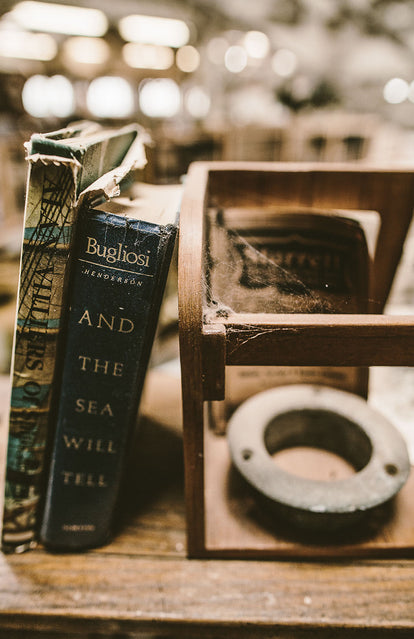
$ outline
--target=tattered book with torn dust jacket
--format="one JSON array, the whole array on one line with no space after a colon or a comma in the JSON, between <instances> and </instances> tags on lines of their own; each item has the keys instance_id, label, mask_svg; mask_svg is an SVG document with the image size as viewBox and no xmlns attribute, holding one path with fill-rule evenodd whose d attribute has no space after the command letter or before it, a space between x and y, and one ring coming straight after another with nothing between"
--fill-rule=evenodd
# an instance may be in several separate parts
<instances>
[{"instance_id":1,"label":"tattered book with torn dust jacket","mask_svg":"<svg viewBox=\"0 0 414 639\"><path fill-rule=\"evenodd\" d=\"M91 122L82 122L50 134L35 134L27 144L28 176L15 334L12 367L12 382L3 522L2 543L4 551L23 551L35 543L48 437L50 412L52 407L52 390L56 377L59 346L62 333L63 304L68 280L72 237L79 203L85 190L102 175L108 175L106 185L100 185L101 192L117 190L120 182L132 169L142 167L145 163L144 132L136 125L115 129L104 128Z\"/></svg>"}]
</instances>

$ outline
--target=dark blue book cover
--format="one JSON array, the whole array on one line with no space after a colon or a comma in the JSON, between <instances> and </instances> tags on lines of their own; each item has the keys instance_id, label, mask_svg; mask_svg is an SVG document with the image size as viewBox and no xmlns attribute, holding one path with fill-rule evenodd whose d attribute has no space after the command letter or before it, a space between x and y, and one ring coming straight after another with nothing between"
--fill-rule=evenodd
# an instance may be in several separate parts
<instances>
[{"instance_id":1,"label":"dark blue book cover","mask_svg":"<svg viewBox=\"0 0 414 639\"><path fill-rule=\"evenodd\" d=\"M48 546L57 549L80 549L101 545L110 539L112 519L121 482L129 439L135 426L137 410L150 354L176 233L177 223L161 225L99 210L85 210L80 214L76 236L76 250L69 302L67 335L56 429L40 540Z\"/></svg>"}]
</instances>

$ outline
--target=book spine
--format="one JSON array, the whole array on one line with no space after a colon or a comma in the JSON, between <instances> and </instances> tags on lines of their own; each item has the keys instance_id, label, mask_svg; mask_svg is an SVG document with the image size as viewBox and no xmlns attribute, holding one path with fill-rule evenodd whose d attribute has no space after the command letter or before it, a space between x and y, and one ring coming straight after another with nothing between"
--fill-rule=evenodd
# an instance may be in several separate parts
<instances>
[{"instance_id":1,"label":"book spine","mask_svg":"<svg viewBox=\"0 0 414 639\"><path fill-rule=\"evenodd\" d=\"M76 169L70 161L47 164L41 161L30 164L29 172L21 262L12 367L12 386L9 419L9 431L3 520L2 543L4 551L21 551L32 546L36 535L38 512L42 491L42 474L44 470L48 432L48 416L51 406L51 390L55 374L56 353L61 326L65 268L68 257L73 221L73 204L76 186Z\"/></svg>"},{"instance_id":2,"label":"book spine","mask_svg":"<svg viewBox=\"0 0 414 639\"><path fill-rule=\"evenodd\" d=\"M76 250L70 294L70 308L58 416L41 533L42 543L54 549L75 550L98 546L107 542L112 532L112 520L125 464L129 440L133 432L138 406L155 331L176 231L175 225L164 227L126 219L120 216L87 209L80 214L75 242Z\"/></svg>"}]
</instances>

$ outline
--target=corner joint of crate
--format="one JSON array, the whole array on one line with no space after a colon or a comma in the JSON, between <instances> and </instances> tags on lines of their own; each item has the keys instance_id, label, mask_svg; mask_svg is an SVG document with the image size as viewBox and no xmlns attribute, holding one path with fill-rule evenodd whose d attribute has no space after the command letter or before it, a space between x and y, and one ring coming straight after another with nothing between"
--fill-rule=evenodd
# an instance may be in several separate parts
<instances>
[{"instance_id":1,"label":"corner joint of crate","mask_svg":"<svg viewBox=\"0 0 414 639\"><path fill-rule=\"evenodd\" d=\"M226 327L220 323L209 323L203 325L202 336L202 368L203 390L204 400L223 400L225 395L225 374L226 352Z\"/></svg>"}]
</instances>

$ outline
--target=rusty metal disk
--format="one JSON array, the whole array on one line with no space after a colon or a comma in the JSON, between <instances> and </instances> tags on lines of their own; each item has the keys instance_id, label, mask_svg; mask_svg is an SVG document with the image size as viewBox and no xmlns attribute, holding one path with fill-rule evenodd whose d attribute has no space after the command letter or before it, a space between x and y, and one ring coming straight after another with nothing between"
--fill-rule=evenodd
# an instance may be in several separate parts
<instances>
[{"instance_id":1,"label":"rusty metal disk","mask_svg":"<svg viewBox=\"0 0 414 639\"><path fill-rule=\"evenodd\" d=\"M235 412L228 424L228 439L231 456L234 464L247 481L266 501L279 508L279 515L305 529L336 530L353 523L379 506L389 501L401 488L409 477L410 465L406 444L399 432L384 416L369 406L365 400L353 394L327 387L312 385L293 385L273 389L260 393L246 401ZM350 478L329 481L306 479L279 468L271 456L278 451L295 446L311 446L328 450L339 455L351 463L357 471Z\"/></svg>"}]
</instances>

